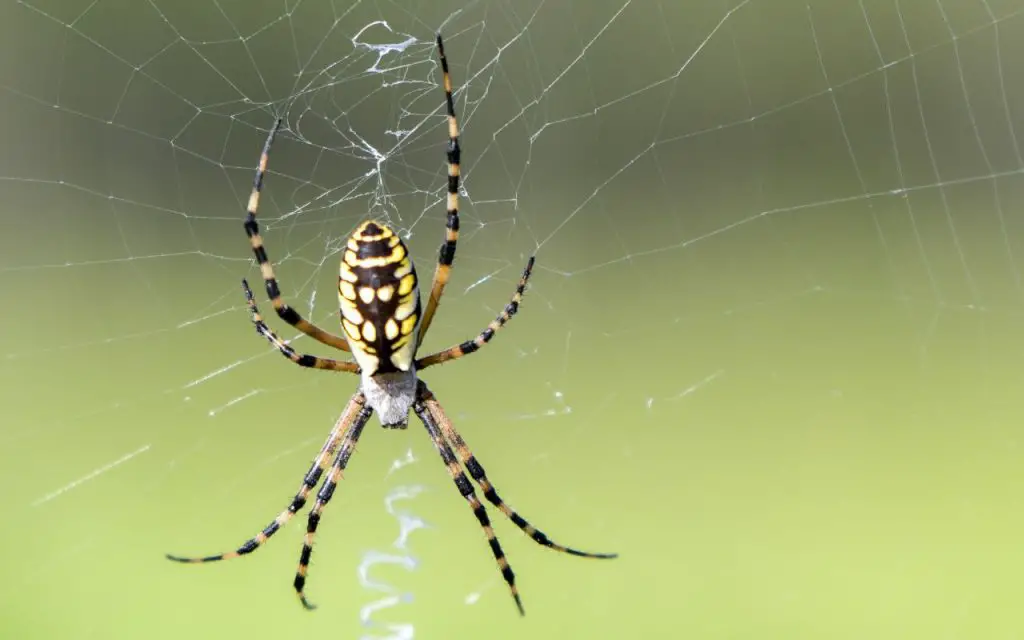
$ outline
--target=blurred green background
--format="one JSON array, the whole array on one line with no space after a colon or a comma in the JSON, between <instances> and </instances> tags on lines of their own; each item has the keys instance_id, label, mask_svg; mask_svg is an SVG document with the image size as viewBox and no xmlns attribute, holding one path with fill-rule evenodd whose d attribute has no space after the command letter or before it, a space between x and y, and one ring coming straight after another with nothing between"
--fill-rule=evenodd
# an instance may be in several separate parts
<instances>
[{"instance_id":1,"label":"blurred green background","mask_svg":"<svg viewBox=\"0 0 1024 640\"><path fill-rule=\"evenodd\" d=\"M6 303L0 335L0 506L7 517L0 535L0 638L226 638L387 637L389 624L407 624L417 637L1000 638L1024 637L1024 469L1021 446L1024 339L1024 158L1024 5L1018 0L963 2L703 0L699 2L487 0L470 3L26 0L0 6L0 212L0 278ZM318 611L303 612L290 587L305 525L302 516L246 560L196 567L170 564L163 553L208 554L236 547L284 508L357 381L349 376L300 370L269 349L248 324L238 280L257 275L240 222L259 148L276 113L287 119L274 151L260 214L286 296L302 312L334 331L337 248L368 211L406 232L425 279L443 234L445 128L431 34L445 32L464 135L463 233L453 279L426 346L435 349L472 336L504 305L530 252L539 264L520 315L483 353L425 375L507 500L558 542L622 555L606 563L559 556L534 544L495 512L496 528L518 577L528 616L519 619L478 528L420 427L385 433L372 421L320 528L307 589ZM373 552L415 559L415 569L377 563L369 575L394 591L362 586L358 568ZM385 500L404 490L420 493L393 508L426 522L398 549L400 522ZM375 611L366 627L360 616L384 597L412 600ZM330 355L306 338L295 348Z\"/></svg>"}]
</instances>

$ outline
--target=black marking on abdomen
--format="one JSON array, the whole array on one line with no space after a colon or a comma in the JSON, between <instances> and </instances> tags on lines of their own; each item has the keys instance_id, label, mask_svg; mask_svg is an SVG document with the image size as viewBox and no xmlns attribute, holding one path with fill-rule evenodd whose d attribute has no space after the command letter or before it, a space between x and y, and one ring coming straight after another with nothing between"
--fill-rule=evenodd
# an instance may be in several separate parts
<instances>
[{"instance_id":1,"label":"black marking on abdomen","mask_svg":"<svg viewBox=\"0 0 1024 640\"><path fill-rule=\"evenodd\" d=\"M360 260L370 258L380 258L389 256L401 246L401 243L393 247L389 244L390 238L386 239L366 240L361 239L357 241L359 246L357 256Z\"/></svg>"}]
</instances>

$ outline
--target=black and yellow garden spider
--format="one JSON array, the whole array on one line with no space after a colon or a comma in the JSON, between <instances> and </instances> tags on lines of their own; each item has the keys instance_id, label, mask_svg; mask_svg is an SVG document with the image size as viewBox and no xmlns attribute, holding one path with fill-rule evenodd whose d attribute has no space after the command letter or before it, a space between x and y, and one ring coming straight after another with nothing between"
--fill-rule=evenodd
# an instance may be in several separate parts
<instances>
[{"instance_id":1,"label":"black and yellow garden spider","mask_svg":"<svg viewBox=\"0 0 1024 640\"><path fill-rule=\"evenodd\" d=\"M308 517L307 529L293 586L306 609L314 608L303 593L315 535L322 513L333 494L362 431L375 410L385 428L406 428L410 409L420 418L462 496L466 499L486 535L488 543L519 610L524 613L513 572L498 541L485 510L459 463L463 464L488 500L538 544L572 555L593 558L614 558L617 554L588 553L557 544L525 520L501 499L481 466L426 384L416 374L422 369L470 354L487 344L517 311L535 261L531 255L509 304L476 338L421 358L415 357L435 314L451 272L459 231L458 194L460 179L460 146L449 71L440 33L436 40L442 70L449 131L446 235L439 256L426 309L421 309L416 271L405 243L384 223L372 220L361 223L348 239L340 266L339 298L344 338L328 333L302 318L283 298L258 230L256 215L271 146L281 122L278 118L264 145L249 200L244 224L273 308L282 320L321 343L352 354L355 362L333 360L295 352L264 323L247 282L241 282L255 328L286 357L302 367L361 374L361 384L339 418L289 506L264 529L234 551L205 557L166 556L171 560L188 563L202 563L238 557L255 551L302 509L326 470L330 469Z\"/></svg>"}]
</instances>

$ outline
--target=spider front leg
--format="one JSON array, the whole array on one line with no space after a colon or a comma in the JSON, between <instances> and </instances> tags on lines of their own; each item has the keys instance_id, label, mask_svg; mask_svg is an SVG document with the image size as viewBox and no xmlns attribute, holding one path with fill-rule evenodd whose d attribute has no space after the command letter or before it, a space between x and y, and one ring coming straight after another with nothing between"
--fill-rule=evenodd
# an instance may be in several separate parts
<instances>
[{"instance_id":1,"label":"spider front leg","mask_svg":"<svg viewBox=\"0 0 1024 640\"><path fill-rule=\"evenodd\" d=\"M536 528L505 503L487 477L484 469L448 417L432 392L424 384L420 391L420 398L426 409L439 427L444 438L454 446L462 462L474 480L482 489L485 497L518 527L540 545L575 556L602 559L614 559L619 555L615 553L595 553L582 551L556 543L544 533Z\"/></svg>"},{"instance_id":2,"label":"spider front leg","mask_svg":"<svg viewBox=\"0 0 1024 640\"><path fill-rule=\"evenodd\" d=\"M423 399L417 399L413 406L414 411L424 425L433 443L460 493L468 503L484 532L493 555L506 582L520 614L526 615L515 582L515 575L497 538L484 507L476 495L474 489L462 470L453 452L444 438L432 413L427 407ZM420 381L420 389L425 390L425 385Z\"/></svg>"},{"instance_id":3,"label":"spider front leg","mask_svg":"<svg viewBox=\"0 0 1024 640\"><path fill-rule=\"evenodd\" d=\"M357 444L362 431L374 411L365 404L366 400L363 392L358 392L349 405L359 405L359 411L346 433L327 479L317 494L317 499L308 516L307 529L293 586L303 606L308 610L316 608L305 596L304 589L315 536L322 513L331 498Z\"/></svg>"},{"instance_id":4,"label":"spider front leg","mask_svg":"<svg viewBox=\"0 0 1024 640\"><path fill-rule=\"evenodd\" d=\"M350 347L345 339L323 330L303 318L299 313L284 302L272 265L267 255L256 218L260 198L269 158L269 152L277 132L282 124L282 119L278 118L268 135L261 154L248 203L244 227L265 282L266 292L277 315L285 322L321 343L349 353Z\"/></svg>"},{"instance_id":5,"label":"spider front leg","mask_svg":"<svg viewBox=\"0 0 1024 640\"><path fill-rule=\"evenodd\" d=\"M306 505L309 494L319 482L324 472L328 467L328 462L341 443L349 437L349 426L360 416L366 401L362 394L356 394L352 399L339 418L322 448L304 478L302 485L288 507L277 516L273 521L254 537L246 541L234 551L199 557L189 557L166 554L169 560L184 563L202 563L230 559L251 553L264 544L268 539L289 522L292 517Z\"/></svg>"},{"instance_id":6,"label":"spider front leg","mask_svg":"<svg viewBox=\"0 0 1024 640\"><path fill-rule=\"evenodd\" d=\"M359 373L360 369L356 363L317 357L307 354L299 354L281 340L266 324L263 320L254 299L253 292L244 278L242 284L251 319L256 328L257 332L261 334L287 358L302 367L325 370Z\"/></svg>"}]
</instances>

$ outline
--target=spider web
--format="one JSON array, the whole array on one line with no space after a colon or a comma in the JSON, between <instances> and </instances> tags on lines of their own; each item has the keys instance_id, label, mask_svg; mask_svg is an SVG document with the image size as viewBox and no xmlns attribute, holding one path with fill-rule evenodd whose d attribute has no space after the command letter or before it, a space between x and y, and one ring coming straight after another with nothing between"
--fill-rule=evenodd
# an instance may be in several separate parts
<instances>
[{"instance_id":1,"label":"spider web","mask_svg":"<svg viewBox=\"0 0 1024 640\"><path fill-rule=\"evenodd\" d=\"M159 636L338 632L375 638L470 633L521 635L503 583L421 429L382 434L370 426L321 527L310 575L315 620L298 618L287 590L305 520L299 517L252 559L192 569L159 566L161 552L228 550L271 520L355 387L355 379L297 370L251 332L238 281L259 279L241 225L258 151L275 117L283 117L258 215L286 299L305 316L336 332L336 265L348 234L367 214L385 219L409 241L422 278L429 278L444 225L446 127L433 32L445 33L463 139L462 231L454 275L428 341L434 349L471 337L504 306L529 254L539 262L521 314L480 354L425 375L505 496L556 540L625 554L613 563L574 562L537 549L510 527L495 523L524 590L529 624L573 624L584 636L624 637L639 619L674 635L698 630L735 638L778 628L789 637L830 635L838 621L865 635L941 632L976 637L994 614L1002 631L1024 627L998 605L1019 558L966 549L1009 549L1020 499L1019 425L1024 167L1018 124L1024 111L1024 4L1006 0L830 3L753 0L546 2L542 0L422 4L205 1L201 3L19 0L2 8L4 144L0 167L6 230L0 237L0 269L9 303L2 343L6 420L0 433L9 535L6 630L19 637ZM331 355L274 321L298 351ZM678 585L642 595L635 590L671 579ZM682 568L667 576L667 552Z\"/></svg>"}]
</instances>

